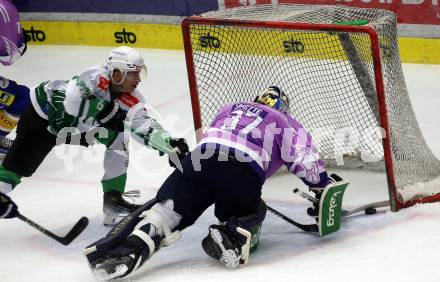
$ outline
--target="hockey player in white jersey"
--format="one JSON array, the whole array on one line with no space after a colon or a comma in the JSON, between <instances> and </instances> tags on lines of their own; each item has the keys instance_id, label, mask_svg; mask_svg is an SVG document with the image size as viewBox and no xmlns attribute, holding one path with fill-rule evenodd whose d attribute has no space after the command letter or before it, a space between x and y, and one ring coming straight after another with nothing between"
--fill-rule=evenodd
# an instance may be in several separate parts
<instances>
[{"instance_id":1,"label":"hockey player in white jersey","mask_svg":"<svg viewBox=\"0 0 440 282\"><path fill-rule=\"evenodd\" d=\"M107 59L106 64L90 68L69 80L53 80L44 82L32 89L30 94L32 105L26 111L17 125L17 136L0 169L0 193L7 194L19 184L21 178L31 176L54 146L60 143L88 146L96 140L107 147L104 160L105 173L101 181L104 194L103 199L104 225L113 225L117 219L138 207L123 198L127 174L128 152L124 135L124 129L139 142L150 148L169 155L174 164L189 151L185 140L181 138L174 139L157 121L149 117L143 104L144 100L137 87L146 68L139 52L130 47L122 46L111 51Z\"/></svg>"}]
</instances>

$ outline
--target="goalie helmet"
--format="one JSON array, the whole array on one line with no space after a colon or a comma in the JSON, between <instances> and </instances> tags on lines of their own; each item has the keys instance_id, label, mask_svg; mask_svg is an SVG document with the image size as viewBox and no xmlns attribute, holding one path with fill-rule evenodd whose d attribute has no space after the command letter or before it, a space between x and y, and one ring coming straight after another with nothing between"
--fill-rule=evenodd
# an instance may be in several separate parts
<instances>
[{"instance_id":1,"label":"goalie helmet","mask_svg":"<svg viewBox=\"0 0 440 282\"><path fill-rule=\"evenodd\" d=\"M110 73L112 79L113 75L115 69L119 70L122 74L123 78L119 84L123 82L126 76L127 72L134 72L145 73L142 75L146 77L146 71L147 73L146 67L142 58L139 52L132 48L127 46L121 46L112 50L111 50L108 56L107 61L107 68Z\"/></svg>"},{"instance_id":2,"label":"goalie helmet","mask_svg":"<svg viewBox=\"0 0 440 282\"><path fill-rule=\"evenodd\" d=\"M270 107L286 113L288 113L289 109L289 99L288 97L279 87L275 86L270 86L262 91L260 95L259 95L254 99L254 103L255 102L266 105Z\"/></svg>"}]
</instances>

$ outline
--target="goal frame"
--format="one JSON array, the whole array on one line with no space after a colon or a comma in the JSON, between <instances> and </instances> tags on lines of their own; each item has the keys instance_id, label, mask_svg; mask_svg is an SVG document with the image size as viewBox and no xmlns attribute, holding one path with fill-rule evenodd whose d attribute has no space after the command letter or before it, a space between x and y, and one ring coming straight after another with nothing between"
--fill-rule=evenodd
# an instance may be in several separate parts
<instances>
[{"instance_id":1,"label":"goal frame","mask_svg":"<svg viewBox=\"0 0 440 282\"><path fill-rule=\"evenodd\" d=\"M385 173L386 173L391 210L396 211L413 205L417 203L433 202L440 200L440 194L412 200L405 202L400 201L397 195L397 189L394 172L393 162L390 139L390 133L385 94L385 89L378 35L374 28L370 26L365 26L326 24L304 23L273 21L265 21L245 20L231 19L209 18L197 16L192 16L184 19L182 23L182 27L184 50L186 61L188 78L196 136L196 140L199 141L201 137L202 123L197 84L197 80L193 54L193 49L191 45L190 25L194 24L201 25L236 26L262 28L302 30L338 32L352 32L368 34L372 46L370 46L373 62L374 75L376 84L376 92L378 103L379 123L384 132L382 142L384 153Z\"/></svg>"}]
</instances>

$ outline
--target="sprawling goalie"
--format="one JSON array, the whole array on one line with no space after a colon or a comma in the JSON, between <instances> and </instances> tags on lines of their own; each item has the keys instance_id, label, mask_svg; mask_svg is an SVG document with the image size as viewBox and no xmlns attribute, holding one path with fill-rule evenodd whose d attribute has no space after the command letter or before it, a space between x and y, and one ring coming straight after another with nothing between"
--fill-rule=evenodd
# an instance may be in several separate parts
<instances>
[{"instance_id":1,"label":"sprawling goalie","mask_svg":"<svg viewBox=\"0 0 440 282\"><path fill-rule=\"evenodd\" d=\"M179 231L193 224L208 207L215 203L215 215L221 223L209 226L209 232L202 242L203 249L211 257L220 260L227 268L235 268L248 262L250 252L257 248L260 228L266 213L267 208L261 197L262 186L266 179L283 165L316 191L325 187L331 182L310 136L304 129L301 124L287 113L289 108L288 97L277 87L273 86L266 89L252 102L243 102L224 106L216 116L210 127L194 150L182 160L183 171L175 170L166 180L159 190L155 198L125 218L104 238L90 245L85 251L93 272L100 279L108 279L124 277L139 267L163 246L167 246L179 239Z\"/></svg>"}]
</instances>

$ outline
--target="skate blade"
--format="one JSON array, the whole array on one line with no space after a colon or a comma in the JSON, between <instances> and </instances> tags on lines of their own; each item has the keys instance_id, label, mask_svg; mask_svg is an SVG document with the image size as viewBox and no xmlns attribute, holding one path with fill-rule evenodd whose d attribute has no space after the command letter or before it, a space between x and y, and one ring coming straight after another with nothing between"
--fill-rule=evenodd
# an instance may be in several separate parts
<instances>
[{"instance_id":1,"label":"skate blade","mask_svg":"<svg viewBox=\"0 0 440 282\"><path fill-rule=\"evenodd\" d=\"M221 257L220 260L228 269L235 269L239 266L240 262L240 257L232 250L228 250L224 252L223 252Z\"/></svg>"},{"instance_id":2,"label":"skate blade","mask_svg":"<svg viewBox=\"0 0 440 282\"><path fill-rule=\"evenodd\" d=\"M219 247L220 247L221 251L221 255L220 260L226 267L230 269L234 269L238 267L240 263L240 258L235 251L231 250L226 250L223 244L223 240L221 235L219 231L215 229L210 229L210 233L212 238Z\"/></svg>"}]
</instances>

